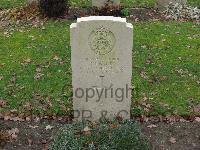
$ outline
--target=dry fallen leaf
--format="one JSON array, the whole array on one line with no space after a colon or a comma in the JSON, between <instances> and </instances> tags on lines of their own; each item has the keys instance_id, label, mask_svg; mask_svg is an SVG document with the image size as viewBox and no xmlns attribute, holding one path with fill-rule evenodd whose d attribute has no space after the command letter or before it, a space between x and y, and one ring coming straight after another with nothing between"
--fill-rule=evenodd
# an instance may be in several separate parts
<instances>
[{"instance_id":1,"label":"dry fallen leaf","mask_svg":"<svg viewBox=\"0 0 200 150\"><path fill-rule=\"evenodd\" d=\"M31 63L31 59L29 58L28 58L24 60L23 61L21 64L22 65L27 65Z\"/></svg>"},{"instance_id":2,"label":"dry fallen leaf","mask_svg":"<svg viewBox=\"0 0 200 150\"><path fill-rule=\"evenodd\" d=\"M45 128L45 130L50 130L54 128L53 126L49 125L48 124Z\"/></svg>"},{"instance_id":3,"label":"dry fallen leaf","mask_svg":"<svg viewBox=\"0 0 200 150\"><path fill-rule=\"evenodd\" d=\"M16 116L18 117L14 117L10 118L13 119L11 120L16 122L17 121L24 121L24 119L21 119L23 118Z\"/></svg>"},{"instance_id":4,"label":"dry fallen leaf","mask_svg":"<svg viewBox=\"0 0 200 150\"><path fill-rule=\"evenodd\" d=\"M28 117L25 117L26 122L27 121L31 121L31 117L30 116L26 116Z\"/></svg>"},{"instance_id":5,"label":"dry fallen leaf","mask_svg":"<svg viewBox=\"0 0 200 150\"><path fill-rule=\"evenodd\" d=\"M111 128L113 128L113 129L118 127L117 124L111 124Z\"/></svg>"},{"instance_id":6,"label":"dry fallen leaf","mask_svg":"<svg viewBox=\"0 0 200 150\"><path fill-rule=\"evenodd\" d=\"M147 108L144 108L145 113L146 112L147 112L151 111Z\"/></svg>"},{"instance_id":7,"label":"dry fallen leaf","mask_svg":"<svg viewBox=\"0 0 200 150\"><path fill-rule=\"evenodd\" d=\"M148 47L146 45L142 45L142 46L140 47L144 49Z\"/></svg>"},{"instance_id":8,"label":"dry fallen leaf","mask_svg":"<svg viewBox=\"0 0 200 150\"><path fill-rule=\"evenodd\" d=\"M86 135L90 135L91 134L91 130L87 125L83 130L84 134Z\"/></svg>"},{"instance_id":9,"label":"dry fallen leaf","mask_svg":"<svg viewBox=\"0 0 200 150\"><path fill-rule=\"evenodd\" d=\"M141 77L145 79L148 79L147 73L145 71L141 71L140 74Z\"/></svg>"},{"instance_id":10,"label":"dry fallen leaf","mask_svg":"<svg viewBox=\"0 0 200 150\"><path fill-rule=\"evenodd\" d=\"M3 80L3 76L0 76L0 81Z\"/></svg>"},{"instance_id":11,"label":"dry fallen leaf","mask_svg":"<svg viewBox=\"0 0 200 150\"><path fill-rule=\"evenodd\" d=\"M200 122L200 117L195 117L195 121L198 122Z\"/></svg>"},{"instance_id":12,"label":"dry fallen leaf","mask_svg":"<svg viewBox=\"0 0 200 150\"><path fill-rule=\"evenodd\" d=\"M173 144L176 143L176 138L172 137L169 139L169 142Z\"/></svg>"},{"instance_id":13,"label":"dry fallen leaf","mask_svg":"<svg viewBox=\"0 0 200 150\"><path fill-rule=\"evenodd\" d=\"M44 139L40 142L43 144L46 144L47 142L48 141Z\"/></svg>"},{"instance_id":14,"label":"dry fallen leaf","mask_svg":"<svg viewBox=\"0 0 200 150\"><path fill-rule=\"evenodd\" d=\"M10 130L9 129L8 133L11 139L16 139L17 137L17 135L19 132L18 128L14 128Z\"/></svg>"},{"instance_id":15,"label":"dry fallen leaf","mask_svg":"<svg viewBox=\"0 0 200 150\"><path fill-rule=\"evenodd\" d=\"M7 131L4 131L0 130L0 144L2 140L3 141L9 140L9 135Z\"/></svg>"},{"instance_id":16,"label":"dry fallen leaf","mask_svg":"<svg viewBox=\"0 0 200 150\"><path fill-rule=\"evenodd\" d=\"M193 110L195 113L199 113L200 111L200 104L196 106L194 106Z\"/></svg>"},{"instance_id":17,"label":"dry fallen leaf","mask_svg":"<svg viewBox=\"0 0 200 150\"><path fill-rule=\"evenodd\" d=\"M38 66L36 69L36 72L40 73L42 70L42 68Z\"/></svg>"},{"instance_id":18,"label":"dry fallen leaf","mask_svg":"<svg viewBox=\"0 0 200 150\"><path fill-rule=\"evenodd\" d=\"M182 118L178 121L183 122L190 122Z\"/></svg>"},{"instance_id":19,"label":"dry fallen leaf","mask_svg":"<svg viewBox=\"0 0 200 150\"><path fill-rule=\"evenodd\" d=\"M37 73L34 77L35 80L40 80L42 77L43 76L45 75L41 73Z\"/></svg>"},{"instance_id":20,"label":"dry fallen leaf","mask_svg":"<svg viewBox=\"0 0 200 150\"><path fill-rule=\"evenodd\" d=\"M157 126L153 124L149 125L148 124L147 128L157 128Z\"/></svg>"},{"instance_id":21,"label":"dry fallen leaf","mask_svg":"<svg viewBox=\"0 0 200 150\"><path fill-rule=\"evenodd\" d=\"M87 125L83 130L85 132L87 132L91 130Z\"/></svg>"},{"instance_id":22,"label":"dry fallen leaf","mask_svg":"<svg viewBox=\"0 0 200 150\"><path fill-rule=\"evenodd\" d=\"M5 100L1 100L0 98L0 107L4 107L5 106L7 102Z\"/></svg>"},{"instance_id":23,"label":"dry fallen leaf","mask_svg":"<svg viewBox=\"0 0 200 150\"><path fill-rule=\"evenodd\" d=\"M5 121L7 121L11 119L12 118L8 115L5 115L3 116Z\"/></svg>"},{"instance_id":24,"label":"dry fallen leaf","mask_svg":"<svg viewBox=\"0 0 200 150\"><path fill-rule=\"evenodd\" d=\"M34 126L31 125L27 126L34 129L40 127L38 126Z\"/></svg>"},{"instance_id":25,"label":"dry fallen leaf","mask_svg":"<svg viewBox=\"0 0 200 150\"><path fill-rule=\"evenodd\" d=\"M28 139L28 145L29 147L32 146L33 142L31 139Z\"/></svg>"},{"instance_id":26,"label":"dry fallen leaf","mask_svg":"<svg viewBox=\"0 0 200 150\"><path fill-rule=\"evenodd\" d=\"M62 59L57 56L56 55L53 59L57 61L60 60Z\"/></svg>"}]
</instances>

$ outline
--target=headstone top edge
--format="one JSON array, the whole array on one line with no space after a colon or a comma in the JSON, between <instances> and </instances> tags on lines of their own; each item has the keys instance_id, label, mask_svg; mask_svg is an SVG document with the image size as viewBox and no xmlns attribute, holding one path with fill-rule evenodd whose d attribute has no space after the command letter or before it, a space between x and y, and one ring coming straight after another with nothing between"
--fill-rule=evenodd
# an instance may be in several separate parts
<instances>
[{"instance_id":1,"label":"headstone top edge","mask_svg":"<svg viewBox=\"0 0 200 150\"><path fill-rule=\"evenodd\" d=\"M77 19L78 24L79 22L92 21L113 21L122 22L126 22L126 18L117 17L109 16L91 16L87 17L82 17Z\"/></svg>"},{"instance_id":2,"label":"headstone top edge","mask_svg":"<svg viewBox=\"0 0 200 150\"><path fill-rule=\"evenodd\" d=\"M70 25L70 29L78 27L77 26L77 24L76 23L73 23Z\"/></svg>"},{"instance_id":3,"label":"headstone top edge","mask_svg":"<svg viewBox=\"0 0 200 150\"><path fill-rule=\"evenodd\" d=\"M133 24L129 23L128 22L126 26L129 28L133 29Z\"/></svg>"}]
</instances>

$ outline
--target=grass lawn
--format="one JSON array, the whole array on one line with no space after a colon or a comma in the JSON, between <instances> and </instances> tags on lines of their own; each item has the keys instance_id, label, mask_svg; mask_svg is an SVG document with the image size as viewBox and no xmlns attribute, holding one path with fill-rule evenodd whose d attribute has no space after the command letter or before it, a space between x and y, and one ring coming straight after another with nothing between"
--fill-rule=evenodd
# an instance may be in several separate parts
<instances>
[{"instance_id":1,"label":"grass lawn","mask_svg":"<svg viewBox=\"0 0 200 150\"><path fill-rule=\"evenodd\" d=\"M122 5L123 5L127 7L153 7L155 4L156 0L123 0L121 1ZM19 6L24 5L26 4L27 0L1 0L0 3L0 8L7 8ZM76 7L90 7L92 4L91 0L70 0L70 5Z\"/></svg>"},{"instance_id":2,"label":"grass lawn","mask_svg":"<svg viewBox=\"0 0 200 150\"><path fill-rule=\"evenodd\" d=\"M43 28L25 27L15 28L14 32L12 27L0 30L0 98L8 102L4 108L0 107L0 112L15 111L19 113L30 114L50 115L54 114L59 115L68 114L72 108L71 72L70 55L71 52L69 44L70 39L69 34L69 27L72 22L68 21L48 21ZM200 48L199 30L198 26L190 22L185 23L171 22L150 22L146 23L134 23L134 41L133 60L134 60L133 83L134 88L133 95L133 100L132 115L165 115L170 114L189 115L196 114L191 109L200 103Z\"/></svg>"},{"instance_id":3,"label":"grass lawn","mask_svg":"<svg viewBox=\"0 0 200 150\"><path fill-rule=\"evenodd\" d=\"M154 7L156 3L156 0L121 0L122 5L126 7ZM0 8L8 8L24 5L26 4L27 0L0 0ZM70 0L70 4L73 6L78 7L87 7L91 6L91 0ZM198 0L188 0L188 3L193 6L197 6L200 7L200 1Z\"/></svg>"},{"instance_id":4,"label":"grass lawn","mask_svg":"<svg viewBox=\"0 0 200 150\"><path fill-rule=\"evenodd\" d=\"M0 9L3 8L10 8L24 5L27 1L28 0L0 0Z\"/></svg>"}]
</instances>

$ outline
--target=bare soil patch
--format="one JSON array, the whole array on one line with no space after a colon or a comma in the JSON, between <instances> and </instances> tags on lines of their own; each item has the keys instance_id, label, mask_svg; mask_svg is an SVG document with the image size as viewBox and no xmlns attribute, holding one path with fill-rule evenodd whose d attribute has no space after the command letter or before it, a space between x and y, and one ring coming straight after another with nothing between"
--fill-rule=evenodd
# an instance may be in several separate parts
<instances>
[{"instance_id":1,"label":"bare soil patch","mask_svg":"<svg viewBox=\"0 0 200 150\"><path fill-rule=\"evenodd\" d=\"M182 149L183 150L200 150L200 122L174 122L169 123L159 122L152 124L152 122L147 122L145 123L141 123L141 130L148 138L153 150L165 150L169 149L178 150ZM24 150L31 149L36 150L40 149L47 150L48 146L59 129L59 128L63 127L66 123L56 121L52 120L39 120L38 122L30 121L20 122L8 121L0 120L0 133L4 133L7 131L10 131L16 128L18 131L13 139L3 139L3 136L0 134L0 149L7 150Z\"/></svg>"}]
</instances>

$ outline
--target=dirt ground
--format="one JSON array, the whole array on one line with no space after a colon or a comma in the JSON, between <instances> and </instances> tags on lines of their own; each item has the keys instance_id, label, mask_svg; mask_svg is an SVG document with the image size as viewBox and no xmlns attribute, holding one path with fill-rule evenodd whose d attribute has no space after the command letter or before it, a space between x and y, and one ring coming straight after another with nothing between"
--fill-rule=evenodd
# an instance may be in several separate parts
<instances>
[{"instance_id":1,"label":"dirt ground","mask_svg":"<svg viewBox=\"0 0 200 150\"><path fill-rule=\"evenodd\" d=\"M28 122L29 121L24 122L20 122L8 121L0 120L0 150L39 150L44 149L42 150L47 150L49 144L52 140L54 135L56 134L60 127L64 126L66 124L52 120L41 120L37 122L32 122L34 121ZM161 122L152 124L152 122L148 122L146 123L141 123L141 130L148 138L153 150L200 150L200 123L196 122L185 122L163 123ZM12 131L13 139L9 140L3 140L1 133L5 131Z\"/></svg>"},{"instance_id":2,"label":"dirt ground","mask_svg":"<svg viewBox=\"0 0 200 150\"><path fill-rule=\"evenodd\" d=\"M142 124L142 130L143 134L145 134L149 140L153 150L200 150L200 123L190 122L178 122L174 123L161 123L153 124L153 125L148 123Z\"/></svg>"}]
</instances>

